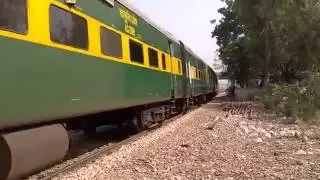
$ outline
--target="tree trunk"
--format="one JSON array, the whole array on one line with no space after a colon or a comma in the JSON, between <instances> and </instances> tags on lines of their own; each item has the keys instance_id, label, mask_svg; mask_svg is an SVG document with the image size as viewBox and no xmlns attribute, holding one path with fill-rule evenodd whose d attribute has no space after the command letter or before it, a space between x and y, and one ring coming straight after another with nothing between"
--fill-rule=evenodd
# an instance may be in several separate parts
<instances>
[{"instance_id":1,"label":"tree trunk","mask_svg":"<svg viewBox=\"0 0 320 180\"><path fill-rule=\"evenodd\" d=\"M270 62L271 53L270 46L270 28L269 23L267 18L265 21L265 52L264 75L264 76L262 84L262 88L264 88L268 86L269 84L270 72L269 68Z\"/></svg>"},{"instance_id":2,"label":"tree trunk","mask_svg":"<svg viewBox=\"0 0 320 180\"><path fill-rule=\"evenodd\" d=\"M232 79L231 82L231 86L235 86L236 84L236 83L235 79Z\"/></svg>"},{"instance_id":3,"label":"tree trunk","mask_svg":"<svg viewBox=\"0 0 320 180\"><path fill-rule=\"evenodd\" d=\"M305 79L310 80L311 80L313 76L313 72L314 62L312 56L311 47L308 47L307 52L307 58L308 56L307 60L306 69Z\"/></svg>"}]
</instances>

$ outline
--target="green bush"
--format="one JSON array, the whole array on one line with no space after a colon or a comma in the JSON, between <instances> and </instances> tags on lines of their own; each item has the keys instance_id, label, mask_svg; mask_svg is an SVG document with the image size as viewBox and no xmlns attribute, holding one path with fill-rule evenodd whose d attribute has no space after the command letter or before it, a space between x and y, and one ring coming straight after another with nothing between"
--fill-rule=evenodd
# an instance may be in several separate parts
<instances>
[{"instance_id":1,"label":"green bush","mask_svg":"<svg viewBox=\"0 0 320 180\"><path fill-rule=\"evenodd\" d=\"M293 117L293 119L309 120L314 118L316 116L317 112L320 108L320 78L317 77L310 81L299 82L295 84L283 85L276 85L269 89L262 99L264 104L267 109L271 109L279 115L282 115L288 117Z\"/></svg>"}]
</instances>

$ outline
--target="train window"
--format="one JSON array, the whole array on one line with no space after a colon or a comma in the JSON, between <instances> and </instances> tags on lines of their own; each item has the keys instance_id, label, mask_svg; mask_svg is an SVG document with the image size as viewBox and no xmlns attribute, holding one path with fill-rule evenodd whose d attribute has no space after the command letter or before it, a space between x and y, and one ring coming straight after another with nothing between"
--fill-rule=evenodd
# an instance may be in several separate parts
<instances>
[{"instance_id":1,"label":"train window","mask_svg":"<svg viewBox=\"0 0 320 180\"><path fill-rule=\"evenodd\" d=\"M178 61L178 72L180 75L181 71L181 63L182 62Z\"/></svg>"},{"instance_id":2,"label":"train window","mask_svg":"<svg viewBox=\"0 0 320 180\"><path fill-rule=\"evenodd\" d=\"M131 61L136 62L142 64L144 63L143 48L142 44L141 44L130 39L129 42L130 53L130 57Z\"/></svg>"},{"instance_id":3,"label":"train window","mask_svg":"<svg viewBox=\"0 0 320 180\"><path fill-rule=\"evenodd\" d=\"M57 43L75 47L78 48L84 49L88 49L88 32L87 21L83 18L79 16L68 11L53 5L51 5L50 8L50 37L52 41Z\"/></svg>"},{"instance_id":4,"label":"train window","mask_svg":"<svg viewBox=\"0 0 320 180\"><path fill-rule=\"evenodd\" d=\"M166 70L166 61L165 54L162 54L162 64L163 70Z\"/></svg>"},{"instance_id":5,"label":"train window","mask_svg":"<svg viewBox=\"0 0 320 180\"><path fill-rule=\"evenodd\" d=\"M195 79L198 79L198 72L199 71L195 70Z\"/></svg>"},{"instance_id":6,"label":"train window","mask_svg":"<svg viewBox=\"0 0 320 180\"><path fill-rule=\"evenodd\" d=\"M121 35L115 32L110 30L103 27L100 28L101 47L101 52L105 55L114 57L118 58L122 58L122 46Z\"/></svg>"},{"instance_id":7,"label":"train window","mask_svg":"<svg viewBox=\"0 0 320 180\"><path fill-rule=\"evenodd\" d=\"M158 59L158 55L157 51L154 50L150 48L148 48L149 62L150 66L158 68L159 66Z\"/></svg>"},{"instance_id":8,"label":"train window","mask_svg":"<svg viewBox=\"0 0 320 180\"><path fill-rule=\"evenodd\" d=\"M27 0L0 0L0 29L2 29L15 32L21 34L26 34L27 30Z\"/></svg>"}]
</instances>

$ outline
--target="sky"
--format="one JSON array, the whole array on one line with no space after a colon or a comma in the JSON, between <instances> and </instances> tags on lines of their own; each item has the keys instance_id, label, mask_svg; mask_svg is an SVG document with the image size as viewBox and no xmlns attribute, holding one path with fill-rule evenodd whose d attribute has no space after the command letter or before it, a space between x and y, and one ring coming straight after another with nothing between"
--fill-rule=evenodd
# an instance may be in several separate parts
<instances>
[{"instance_id":1,"label":"sky","mask_svg":"<svg viewBox=\"0 0 320 180\"><path fill-rule=\"evenodd\" d=\"M218 47L216 43L215 39L211 38L211 33L214 29L214 25L210 23L210 20L215 19L219 20L221 17L217 12L218 9L224 5L220 0L163 0L159 1L151 0L127 0L159 26L173 34L176 38L180 40L189 47L200 57L211 66L216 55L215 51Z\"/></svg>"}]
</instances>

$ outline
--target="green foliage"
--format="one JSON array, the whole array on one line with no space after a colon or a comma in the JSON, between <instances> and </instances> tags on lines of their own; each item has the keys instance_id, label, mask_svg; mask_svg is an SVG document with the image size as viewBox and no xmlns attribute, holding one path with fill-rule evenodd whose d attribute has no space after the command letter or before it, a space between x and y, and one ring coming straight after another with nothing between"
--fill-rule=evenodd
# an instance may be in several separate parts
<instances>
[{"instance_id":1,"label":"green foliage","mask_svg":"<svg viewBox=\"0 0 320 180\"><path fill-rule=\"evenodd\" d=\"M274 64L277 71L284 72L282 77L288 76L288 73L295 78L303 71L309 71L316 70L319 64L320 50L319 52L320 44L320 8L318 2L310 0L307 5L305 1L296 1L296 3L291 3L277 12L275 20L271 23L273 35L274 56L276 60Z\"/></svg>"},{"instance_id":2,"label":"green foliage","mask_svg":"<svg viewBox=\"0 0 320 180\"><path fill-rule=\"evenodd\" d=\"M245 26L245 34L247 38L251 41L252 52L256 52L256 58L259 58L263 65L263 86L267 86L269 82L270 66L271 57L272 53L272 47L271 43L272 39L271 36L272 32L271 25L272 22L276 16L276 12L282 7L285 0L235 0L234 3L233 9L239 18L241 23Z\"/></svg>"},{"instance_id":3,"label":"green foliage","mask_svg":"<svg viewBox=\"0 0 320 180\"><path fill-rule=\"evenodd\" d=\"M279 114L305 120L312 119L320 109L320 82L319 78L320 72L320 0L226 0L227 7L219 9L219 13L224 16L216 26L212 36L217 38L221 60L227 67L227 72L230 77L241 84L250 84L250 81L259 77L263 77L263 85L267 85L270 73L274 81L282 85L275 85L262 99L267 108L271 109Z\"/></svg>"},{"instance_id":4,"label":"green foliage","mask_svg":"<svg viewBox=\"0 0 320 180\"><path fill-rule=\"evenodd\" d=\"M320 72L320 37L320 2L316 0L225 0L227 6L222 8L218 11L223 17L217 25L215 20L211 21L216 25L211 37L217 38L217 43L220 47L219 51L221 60L228 68L228 74L233 78L241 82L245 82L258 77L263 77L264 84L268 82L269 74L279 82L293 83L307 77L311 78L313 73Z\"/></svg>"},{"instance_id":5,"label":"green foliage","mask_svg":"<svg viewBox=\"0 0 320 180\"><path fill-rule=\"evenodd\" d=\"M240 35L244 33L244 28L239 22L239 20L236 14L232 12L231 8L233 5L233 1L226 1L227 7L223 7L218 10L218 13L222 15L223 16L221 20L220 20L218 24L217 23L215 19L210 22L213 24L217 24L213 32L212 33L212 38L216 37L217 41L217 44L222 48L224 48L233 42L237 40Z\"/></svg>"},{"instance_id":6,"label":"green foliage","mask_svg":"<svg viewBox=\"0 0 320 180\"><path fill-rule=\"evenodd\" d=\"M262 99L262 100L265 105L265 107L274 111L279 115L282 115L288 117L293 117L294 119L309 120L315 117L317 112L320 108L320 94L319 90L320 86L320 78L318 77L310 81L305 81L300 83L285 85L276 85L268 91Z\"/></svg>"},{"instance_id":7,"label":"green foliage","mask_svg":"<svg viewBox=\"0 0 320 180\"><path fill-rule=\"evenodd\" d=\"M230 77L238 82L238 84L242 87L248 86L251 79L255 77L256 77L257 73L259 69L257 63L258 63L255 59L250 56L250 52L246 49L244 37L240 37L235 41L230 44L221 50L221 56L223 60L223 61L227 66L227 71Z\"/></svg>"},{"instance_id":8,"label":"green foliage","mask_svg":"<svg viewBox=\"0 0 320 180\"><path fill-rule=\"evenodd\" d=\"M217 44L220 46L219 51L219 55L221 60L227 67L227 72L226 72L231 79L236 80L243 87L249 83L250 79L254 78L259 70L257 66L257 62L250 51L248 51L246 43L248 42L244 36L244 26L240 24L239 20L236 14L232 11L233 1L226 1L227 7L220 8L218 11L223 17L215 27L214 31L212 33L212 37L217 37ZM212 23L217 23L213 19Z\"/></svg>"}]
</instances>

